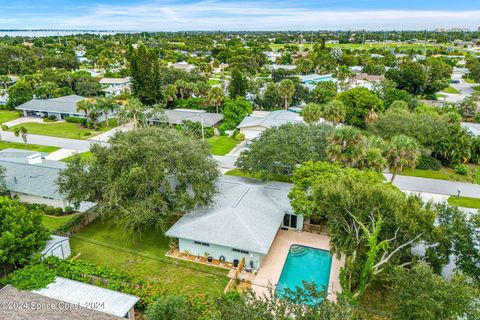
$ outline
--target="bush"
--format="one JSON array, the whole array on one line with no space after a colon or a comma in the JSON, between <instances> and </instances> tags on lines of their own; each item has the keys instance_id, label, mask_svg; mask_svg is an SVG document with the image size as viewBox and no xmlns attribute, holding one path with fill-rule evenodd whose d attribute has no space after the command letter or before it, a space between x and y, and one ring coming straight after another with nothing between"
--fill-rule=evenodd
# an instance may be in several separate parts
<instances>
[{"instance_id":1,"label":"bush","mask_svg":"<svg viewBox=\"0 0 480 320\"><path fill-rule=\"evenodd\" d=\"M64 213L62 209L60 208L54 208L54 215L57 216L62 216Z\"/></svg>"},{"instance_id":2,"label":"bush","mask_svg":"<svg viewBox=\"0 0 480 320\"><path fill-rule=\"evenodd\" d=\"M74 212L75 210L75 208L71 206L66 206L64 211L65 211L66 214L69 214Z\"/></svg>"},{"instance_id":3,"label":"bush","mask_svg":"<svg viewBox=\"0 0 480 320\"><path fill-rule=\"evenodd\" d=\"M428 170L433 170L438 171L440 170L442 166L441 162L437 159L431 156L426 155L422 155L418 161L416 167L417 169Z\"/></svg>"},{"instance_id":4,"label":"bush","mask_svg":"<svg viewBox=\"0 0 480 320\"><path fill-rule=\"evenodd\" d=\"M31 290L40 289L45 287L49 284L54 281L55 276L55 272L43 264L37 264L35 265L29 265L10 274L8 276L1 280L1 284L5 285L9 284L21 290Z\"/></svg>"},{"instance_id":5,"label":"bush","mask_svg":"<svg viewBox=\"0 0 480 320\"><path fill-rule=\"evenodd\" d=\"M457 164L454 169L455 173L462 175L467 175L469 173L469 169L467 165L461 164Z\"/></svg>"},{"instance_id":6,"label":"bush","mask_svg":"<svg viewBox=\"0 0 480 320\"><path fill-rule=\"evenodd\" d=\"M89 136L93 133L89 132L86 132L82 134L85 136Z\"/></svg>"},{"instance_id":7,"label":"bush","mask_svg":"<svg viewBox=\"0 0 480 320\"><path fill-rule=\"evenodd\" d=\"M245 139L245 135L243 133L239 132L235 135L235 139L238 141L243 141Z\"/></svg>"},{"instance_id":8,"label":"bush","mask_svg":"<svg viewBox=\"0 0 480 320\"><path fill-rule=\"evenodd\" d=\"M82 118L70 117L65 117L64 119L66 122L80 124L84 126L86 126L87 122L87 119Z\"/></svg>"},{"instance_id":9,"label":"bush","mask_svg":"<svg viewBox=\"0 0 480 320\"><path fill-rule=\"evenodd\" d=\"M147 319L158 320L191 320L196 319L196 315L192 311L187 303L187 300L183 296L175 295L169 295L159 299L149 306L146 313Z\"/></svg>"},{"instance_id":10,"label":"bush","mask_svg":"<svg viewBox=\"0 0 480 320\"><path fill-rule=\"evenodd\" d=\"M474 177L475 181L476 184L480 184L480 169L476 169L474 173Z\"/></svg>"}]
</instances>

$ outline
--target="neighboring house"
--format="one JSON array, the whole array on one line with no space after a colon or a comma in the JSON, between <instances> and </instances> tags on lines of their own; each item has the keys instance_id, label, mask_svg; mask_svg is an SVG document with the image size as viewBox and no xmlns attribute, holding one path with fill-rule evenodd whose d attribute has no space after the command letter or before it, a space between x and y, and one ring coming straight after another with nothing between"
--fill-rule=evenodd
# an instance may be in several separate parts
<instances>
[{"instance_id":1,"label":"neighboring house","mask_svg":"<svg viewBox=\"0 0 480 320\"><path fill-rule=\"evenodd\" d=\"M99 82L102 86L102 90L108 98L109 95L110 96L115 96L120 94L124 92L129 92L130 90L130 77L127 77L123 78L102 78Z\"/></svg>"},{"instance_id":2,"label":"neighboring house","mask_svg":"<svg viewBox=\"0 0 480 320\"><path fill-rule=\"evenodd\" d=\"M193 71L196 67L196 66L183 61L184 62L180 62L173 64L169 65L175 69L180 70L182 70L188 72L189 72Z\"/></svg>"},{"instance_id":3,"label":"neighboring house","mask_svg":"<svg viewBox=\"0 0 480 320\"><path fill-rule=\"evenodd\" d=\"M137 297L116 291L99 287L89 284L60 277L56 277L54 282L50 283L46 288L31 291L42 296L92 309L110 315L127 319L135 319L134 306L139 299Z\"/></svg>"},{"instance_id":4,"label":"neighboring house","mask_svg":"<svg viewBox=\"0 0 480 320\"><path fill-rule=\"evenodd\" d=\"M77 95L70 95L62 97L50 99L33 99L15 108L17 110L22 111L24 116L43 117L54 116L60 120L64 119L66 117L86 118L85 112L77 110L77 103L86 99L85 98ZM97 121L100 122L105 120L103 113L99 117Z\"/></svg>"},{"instance_id":5,"label":"neighboring house","mask_svg":"<svg viewBox=\"0 0 480 320\"><path fill-rule=\"evenodd\" d=\"M52 235L50 240L47 243L45 247L41 252L42 258L46 258L50 256L54 256L60 259L67 259L71 255L71 251L70 247L69 238L67 237Z\"/></svg>"},{"instance_id":6,"label":"neighboring house","mask_svg":"<svg viewBox=\"0 0 480 320\"><path fill-rule=\"evenodd\" d=\"M162 113L151 117L148 121L149 124L156 124L167 123L173 125L181 124L185 121L189 120L190 121L202 123L204 127L214 127L218 125L224 118L223 114L218 113L208 113L203 110L179 109L167 109Z\"/></svg>"},{"instance_id":7,"label":"neighboring house","mask_svg":"<svg viewBox=\"0 0 480 320\"><path fill-rule=\"evenodd\" d=\"M272 62L274 62L281 57L282 53L280 52L270 51L267 51L263 52L267 58L268 59Z\"/></svg>"},{"instance_id":8,"label":"neighboring house","mask_svg":"<svg viewBox=\"0 0 480 320\"><path fill-rule=\"evenodd\" d=\"M353 77L352 82L353 87L364 87L369 89L373 89L373 85L385 79L386 78L382 75L371 75L364 73L358 73Z\"/></svg>"},{"instance_id":9,"label":"neighboring house","mask_svg":"<svg viewBox=\"0 0 480 320\"><path fill-rule=\"evenodd\" d=\"M285 65L277 64L273 64L271 65L267 65L267 69L268 68L271 70L283 70L292 71L296 69L296 66L294 65Z\"/></svg>"},{"instance_id":10,"label":"neighboring house","mask_svg":"<svg viewBox=\"0 0 480 320\"><path fill-rule=\"evenodd\" d=\"M288 195L292 185L287 183L271 182L265 183L254 180L224 175L218 183L219 192L215 197L211 206L196 209L182 216L165 234L170 237L178 238L180 252L188 252L189 254L203 256L208 254L212 258L234 263L245 259L246 264L258 271L265 257L268 253L278 231L281 227L301 230L303 226L303 217L294 215Z\"/></svg>"},{"instance_id":11,"label":"neighboring house","mask_svg":"<svg viewBox=\"0 0 480 320\"><path fill-rule=\"evenodd\" d=\"M264 131L269 128L282 125L288 123L304 123L303 117L302 117L297 113L290 111L280 110L268 112L255 111L249 116L245 117L242 121L237 127L245 136L248 141L257 137Z\"/></svg>"},{"instance_id":12,"label":"neighboring house","mask_svg":"<svg viewBox=\"0 0 480 320\"><path fill-rule=\"evenodd\" d=\"M476 137L480 136L480 124L478 123L462 122L461 125L473 135Z\"/></svg>"},{"instance_id":13,"label":"neighboring house","mask_svg":"<svg viewBox=\"0 0 480 320\"><path fill-rule=\"evenodd\" d=\"M69 204L65 197L58 192L58 188L56 182L60 170L65 169L67 165L63 162L44 159L45 154L26 150L13 149L8 149L0 150L0 167L5 168L5 176L6 186L12 197L18 197L20 202L44 204L54 207L65 209ZM78 211L85 211L93 206L93 203L82 203Z\"/></svg>"},{"instance_id":14,"label":"neighboring house","mask_svg":"<svg viewBox=\"0 0 480 320\"><path fill-rule=\"evenodd\" d=\"M122 318L89 308L78 306L71 302L66 303L57 299L50 298L39 294L24 290L19 290L10 285L8 285L0 289L0 304L5 307L0 308L0 319L17 320L27 320L25 319L37 320L117 320ZM36 306L44 306L44 308L33 308ZM12 308L15 303L17 308ZM95 298L93 301L97 301ZM7 307L11 305L11 308Z\"/></svg>"}]
</instances>

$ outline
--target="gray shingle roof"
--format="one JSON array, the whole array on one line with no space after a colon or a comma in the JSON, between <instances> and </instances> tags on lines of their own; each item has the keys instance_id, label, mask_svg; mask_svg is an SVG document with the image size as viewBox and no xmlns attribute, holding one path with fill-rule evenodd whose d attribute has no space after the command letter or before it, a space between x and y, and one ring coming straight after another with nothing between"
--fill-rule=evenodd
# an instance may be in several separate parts
<instances>
[{"instance_id":1,"label":"gray shingle roof","mask_svg":"<svg viewBox=\"0 0 480 320\"><path fill-rule=\"evenodd\" d=\"M255 252L267 254L286 213L293 213L288 196L292 184L273 182L265 183L254 180L228 176L224 176L219 182L218 188L220 192L215 198L213 204L209 207L198 208L186 214L165 233L170 237L181 238L204 242Z\"/></svg>"},{"instance_id":2,"label":"gray shingle roof","mask_svg":"<svg viewBox=\"0 0 480 320\"><path fill-rule=\"evenodd\" d=\"M81 112L77 112L77 103L85 99L83 97L76 95L71 95L52 99L33 99L17 107L14 109L21 110L34 111L53 112L73 114L84 114Z\"/></svg>"},{"instance_id":3,"label":"gray shingle roof","mask_svg":"<svg viewBox=\"0 0 480 320\"><path fill-rule=\"evenodd\" d=\"M163 111L164 113L155 117L155 116L150 119L152 121L164 122L166 118L169 124L182 124L183 120L187 120L195 122L199 122L203 121L205 127L211 127L215 125L220 122L224 118L223 114L212 113L208 113L202 110L175 109L168 109Z\"/></svg>"},{"instance_id":4,"label":"gray shingle roof","mask_svg":"<svg viewBox=\"0 0 480 320\"><path fill-rule=\"evenodd\" d=\"M260 127L269 128L282 125L288 123L304 123L303 117L296 113L290 111L282 110L276 110L278 111L273 111L264 117L246 116L242 121L237 127L239 129L251 127Z\"/></svg>"},{"instance_id":5,"label":"gray shingle roof","mask_svg":"<svg viewBox=\"0 0 480 320\"><path fill-rule=\"evenodd\" d=\"M59 171L65 168L66 164L62 162L42 159L42 163L34 164L28 164L27 157L40 153L25 150L13 149L0 150L0 166L5 168L6 181L7 189L14 192L60 200L65 199L58 192L56 183L55 182L58 176ZM40 154L43 156L46 154Z\"/></svg>"},{"instance_id":6,"label":"gray shingle roof","mask_svg":"<svg viewBox=\"0 0 480 320\"><path fill-rule=\"evenodd\" d=\"M0 319L17 320L83 320L87 319L96 320L111 320L120 319L119 317L91 309L87 309L82 307L78 308L64 308L71 305L66 305L61 301L34 293L29 291L19 290L9 285L0 289L0 303L2 306L0 309ZM16 303L17 308L10 308ZM46 306L51 306L52 308L47 309ZM37 309L33 307L38 306Z\"/></svg>"},{"instance_id":7,"label":"gray shingle roof","mask_svg":"<svg viewBox=\"0 0 480 320\"><path fill-rule=\"evenodd\" d=\"M99 287L92 285L60 277L56 277L54 282L43 288L32 292L51 298L71 303L78 304L81 306L88 306L89 303L96 302L102 304L96 310L120 317L123 317L136 303L139 299L137 297L116 291Z\"/></svg>"}]
</instances>

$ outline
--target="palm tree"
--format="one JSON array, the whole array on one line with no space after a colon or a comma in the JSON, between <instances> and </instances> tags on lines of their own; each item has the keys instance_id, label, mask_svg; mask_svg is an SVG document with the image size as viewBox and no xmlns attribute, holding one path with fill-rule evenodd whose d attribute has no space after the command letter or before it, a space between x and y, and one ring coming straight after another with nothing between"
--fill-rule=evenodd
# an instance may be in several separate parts
<instances>
[{"instance_id":1,"label":"palm tree","mask_svg":"<svg viewBox=\"0 0 480 320\"><path fill-rule=\"evenodd\" d=\"M76 108L78 112L83 112L85 113L85 117L88 118L88 114L93 105L91 102L86 99L79 101L76 106Z\"/></svg>"},{"instance_id":2,"label":"palm tree","mask_svg":"<svg viewBox=\"0 0 480 320\"><path fill-rule=\"evenodd\" d=\"M171 84L170 84L166 87L165 92L165 96L167 100L167 104L172 104L176 99L177 101L177 88L175 85Z\"/></svg>"},{"instance_id":3,"label":"palm tree","mask_svg":"<svg viewBox=\"0 0 480 320\"><path fill-rule=\"evenodd\" d=\"M391 170L393 170L391 180L392 184L396 176L398 170L402 171L406 168L415 168L417 161L421 154L420 146L416 140L410 137L403 135L395 135L391 140L388 146L388 149L386 153L386 158L389 166Z\"/></svg>"},{"instance_id":4,"label":"palm tree","mask_svg":"<svg viewBox=\"0 0 480 320\"><path fill-rule=\"evenodd\" d=\"M350 167L355 167L358 161L362 159L364 155L366 140L364 136L360 130L350 126L345 126L335 129L331 137L326 151L328 156L331 161L339 161Z\"/></svg>"},{"instance_id":5,"label":"palm tree","mask_svg":"<svg viewBox=\"0 0 480 320\"><path fill-rule=\"evenodd\" d=\"M360 169L368 169L373 170L378 172L382 172L385 168L387 164L387 160L383 157L381 149L371 147L373 148L367 148L364 155L362 159L360 159L356 167Z\"/></svg>"},{"instance_id":6,"label":"palm tree","mask_svg":"<svg viewBox=\"0 0 480 320\"><path fill-rule=\"evenodd\" d=\"M292 80L288 79L283 79L279 84L277 88L277 91L279 95L280 95L284 102L285 110L287 110L288 109L289 101L292 97L295 92L295 85Z\"/></svg>"},{"instance_id":7,"label":"palm tree","mask_svg":"<svg viewBox=\"0 0 480 320\"><path fill-rule=\"evenodd\" d=\"M21 136L21 137L25 144L27 144L27 139L28 129L23 126L21 126L14 129L14 135L17 137Z\"/></svg>"},{"instance_id":8,"label":"palm tree","mask_svg":"<svg viewBox=\"0 0 480 320\"><path fill-rule=\"evenodd\" d=\"M131 121L133 122L133 127L135 131L139 126L140 122L140 121L144 115L146 110L146 108L141 101L137 98L130 98L127 103L123 108L120 114L120 119L125 123Z\"/></svg>"},{"instance_id":9,"label":"palm tree","mask_svg":"<svg viewBox=\"0 0 480 320\"><path fill-rule=\"evenodd\" d=\"M307 123L317 123L321 118L323 110L322 106L320 104L310 103L302 110L301 115L303 116L303 120Z\"/></svg>"},{"instance_id":10,"label":"palm tree","mask_svg":"<svg viewBox=\"0 0 480 320\"><path fill-rule=\"evenodd\" d=\"M185 96L187 87L187 83L183 80L180 79L175 82L175 86L181 99L183 100Z\"/></svg>"},{"instance_id":11,"label":"palm tree","mask_svg":"<svg viewBox=\"0 0 480 320\"><path fill-rule=\"evenodd\" d=\"M224 92L222 88L220 87L213 87L208 94L208 103L216 107L216 113L219 113L219 109L223 102L225 98Z\"/></svg>"},{"instance_id":12,"label":"palm tree","mask_svg":"<svg viewBox=\"0 0 480 320\"><path fill-rule=\"evenodd\" d=\"M339 100L332 100L325 105L323 112L323 116L326 120L331 122L335 125L344 121L345 121L347 110L346 106Z\"/></svg>"},{"instance_id":13,"label":"palm tree","mask_svg":"<svg viewBox=\"0 0 480 320\"><path fill-rule=\"evenodd\" d=\"M8 85L11 81L11 78L9 76L5 75L0 75L0 83L1 83L3 87L3 90L5 93L8 87Z\"/></svg>"},{"instance_id":14,"label":"palm tree","mask_svg":"<svg viewBox=\"0 0 480 320\"><path fill-rule=\"evenodd\" d=\"M97 104L96 102L94 110L101 112L104 116L107 129L109 126L109 114L113 113L116 107L116 104L112 98L102 97L97 99Z\"/></svg>"}]
</instances>

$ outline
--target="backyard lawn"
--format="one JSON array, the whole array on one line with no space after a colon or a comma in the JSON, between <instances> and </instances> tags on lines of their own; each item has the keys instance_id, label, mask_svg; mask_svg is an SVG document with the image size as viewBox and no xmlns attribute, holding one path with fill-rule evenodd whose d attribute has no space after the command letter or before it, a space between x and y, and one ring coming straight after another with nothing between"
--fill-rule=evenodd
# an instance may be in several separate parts
<instances>
[{"instance_id":1,"label":"backyard lawn","mask_svg":"<svg viewBox=\"0 0 480 320\"><path fill-rule=\"evenodd\" d=\"M207 139L207 140L211 148L211 151L213 155L217 155L222 156L227 154L240 142L235 139L228 136L216 136L212 137Z\"/></svg>"},{"instance_id":2,"label":"backyard lawn","mask_svg":"<svg viewBox=\"0 0 480 320\"><path fill-rule=\"evenodd\" d=\"M446 88L441 92L443 92L451 94L460 94L460 91L455 88L451 86L450 86Z\"/></svg>"},{"instance_id":3,"label":"backyard lawn","mask_svg":"<svg viewBox=\"0 0 480 320\"><path fill-rule=\"evenodd\" d=\"M224 269L196 264L164 256L169 249L170 240L164 236L161 231L152 230L145 233L141 239L136 239L126 236L122 228L112 223L103 222L98 219L75 235L71 237L70 241L74 254L80 253L79 259L94 263L98 265L107 265L116 269L122 270L149 281L159 282L169 290L176 290L186 293L203 293L217 295L222 293L229 280L227 277L228 271Z\"/></svg>"},{"instance_id":4,"label":"backyard lawn","mask_svg":"<svg viewBox=\"0 0 480 320\"><path fill-rule=\"evenodd\" d=\"M50 146L46 146L33 144L29 144L13 142L0 141L0 150L11 148L19 149L28 150L39 152L50 153L58 150L61 148Z\"/></svg>"},{"instance_id":5,"label":"backyard lawn","mask_svg":"<svg viewBox=\"0 0 480 320\"><path fill-rule=\"evenodd\" d=\"M90 159L93 155L90 151L85 151L87 152L84 152L72 155L72 156L59 160L63 162L67 162L69 161L75 157L77 156L81 158L82 160L86 160Z\"/></svg>"},{"instance_id":6,"label":"backyard lawn","mask_svg":"<svg viewBox=\"0 0 480 320\"><path fill-rule=\"evenodd\" d=\"M0 123L4 124L3 123L14 120L20 117L20 114L16 111L14 111L0 110Z\"/></svg>"},{"instance_id":7,"label":"backyard lawn","mask_svg":"<svg viewBox=\"0 0 480 320\"><path fill-rule=\"evenodd\" d=\"M60 227L77 215L75 214L69 214L71 215L59 216L43 215L42 218L42 224L47 228L52 231Z\"/></svg>"},{"instance_id":8,"label":"backyard lawn","mask_svg":"<svg viewBox=\"0 0 480 320\"><path fill-rule=\"evenodd\" d=\"M452 196L448 198L448 202L450 205L468 208L480 209L480 198L464 197L462 197Z\"/></svg>"},{"instance_id":9,"label":"backyard lawn","mask_svg":"<svg viewBox=\"0 0 480 320\"><path fill-rule=\"evenodd\" d=\"M15 128L23 126L28 130L28 134L33 134L65 138L76 139L87 139L113 128L115 124L115 120L111 119L109 128L107 128L103 122L99 130L95 130L87 128L85 128L78 124L71 123L65 122L56 122L44 123L30 122L15 126L9 128L8 130L13 132Z\"/></svg>"},{"instance_id":10,"label":"backyard lawn","mask_svg":"<svg viewBox=\"0 0 480 320\"><path fill-rule=\"evenodd\" d=\"M437 171L435 170L410 169L406 169L402 172L399 173L399 175L419 177L425 178L446 180L464 182L475 183L475 171L480 170L480 166L474 165L469 164L469 174L463 175L456 174L452 168L444 167Z\"/></svg>"}]
</instances>

